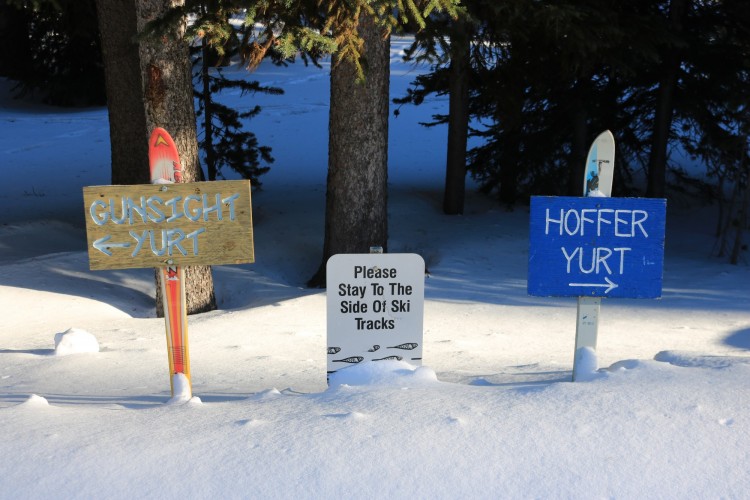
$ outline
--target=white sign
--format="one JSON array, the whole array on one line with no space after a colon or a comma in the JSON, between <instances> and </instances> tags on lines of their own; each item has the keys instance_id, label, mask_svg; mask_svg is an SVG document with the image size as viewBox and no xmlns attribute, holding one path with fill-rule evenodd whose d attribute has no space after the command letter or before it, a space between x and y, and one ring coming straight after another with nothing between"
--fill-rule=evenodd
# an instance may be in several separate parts
<instances>
[{"instance_id":1,"label":"white sign","mask_svg":"<svg viewBox=\"0 0 750 500\"><path fill-rule=\"evenodd\" d=\"M365 361L402 360L412 364L421 365L422 354L425 265L422 257L416 254L337 254L327 261L327 330L328 334L327 367L328 373Z\"/></svg>"}]
</instances>

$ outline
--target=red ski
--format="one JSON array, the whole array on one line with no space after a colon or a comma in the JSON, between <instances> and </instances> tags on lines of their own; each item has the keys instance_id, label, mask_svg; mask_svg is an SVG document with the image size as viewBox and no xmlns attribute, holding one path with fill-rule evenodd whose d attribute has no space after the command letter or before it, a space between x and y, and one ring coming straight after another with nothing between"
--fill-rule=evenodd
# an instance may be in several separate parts
<instances>
[{"instance_id":1,"label":"red ski","mask_svg":"<svg viewBox=\"0 0 750 500\"><path fill-rule=\"evenodd\" d=\"M186 305L185 296L185 278L184 269L179 266L167 266L159 269L166 327L167 346L169 363L171 392L174 397L175 386L174 379L177 374L183 374L187 380L189 388L190 378ZM177 149L171 136L162 128L155 128L152 133L149 142L149 156L151 184L167 184L178 183L182 181L182 170Z\"/></svg>"}]
</instances>

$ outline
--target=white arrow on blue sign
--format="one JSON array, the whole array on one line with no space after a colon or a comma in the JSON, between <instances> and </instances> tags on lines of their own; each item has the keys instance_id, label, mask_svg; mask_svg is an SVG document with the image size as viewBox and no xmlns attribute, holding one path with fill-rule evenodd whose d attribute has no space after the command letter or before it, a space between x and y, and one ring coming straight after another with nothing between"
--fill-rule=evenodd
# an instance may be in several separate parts
<instances>
[{"instance_id":1,"label":"white arrow on blue sign","mask_svg":"<svg viewBox=\"0 0 750 500\"><path fill-rule=\"evenodd\" d=\"M640 198L558 197L531 197L528 293L535 296L580 296L634 298L657 298L661 296L666 213L666 200Z\"/></svg>"}]
</instances>

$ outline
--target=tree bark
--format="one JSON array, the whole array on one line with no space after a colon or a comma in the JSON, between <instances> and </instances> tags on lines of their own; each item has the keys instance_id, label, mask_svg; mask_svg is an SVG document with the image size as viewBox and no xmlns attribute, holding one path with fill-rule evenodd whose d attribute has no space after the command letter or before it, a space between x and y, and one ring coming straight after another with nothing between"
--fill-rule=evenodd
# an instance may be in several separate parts
<instances>
[{"instance_id":1,"label":"tree bark","mask_svg":"<svg viewBox=\"0 0 750 500\"><path fill-rule=\"evenodd\" d=\"M107 89L112 157L112 184L149 183L148 138L155 127L164 127L175 141L183 168L183 182L192 182L199 179L198 147L190 61L187 44L182 38L183 26L177 27L175 32L141 40L135 39L148 23L161 17L174 3L167 0L96 0L104 59ZM216 309L216 304L210 266L186 267L186 298L188 314ZM159 284L157 279L157 316L163 316Z\"/></svg>"},{"instance_id":2,"label":"tree bark","mask_svg":"<svg viewBox=\"0 0 750 500\"><path fill-rule=\"evenodd\" d=\"M504 127L498 140L500 147L500 157L499 188L498 193L499 201L509 209L513 209L518 197L518 186L520 167L522 158L521 149L524 97L523 82L516 80L510 82L506 98L497 119Z\"/></svg>"},{"instance_id":3,"label":"tree bark","mask_svg":"<svg viewBox=\"0 0 750 500\"><path fill-rule=\"evenodd\" d=\"M460 17L453 25L451 33L449 80L449 107L446 173L443 206L444 213L450 215L463 214L465 197L466 157L470 114L469 109L470 62L471 52L471 33L468 23Z\"/></svg>"},{"instance_id":4,"label":"tree bark","mask_svg":"<svg viewBox=\"0 0 750 500\"><path fill-rule=\"evenodd\" d=\"M674 102L681 62L681 49L675 48L670 48L665 56L658 88L648 168L648 179L646 196L660 198L665 196L666 188L666 173L667 153L674 112ZM681 34L683 21L687 11L687 5L690 0L672 0L670 4L669 19L669 25L672 32L677 35Z\"/></svg>"},{"instance_id":5,"label":"tree bark","mask_svg":"<svg viewBox=\"0 0 750 500\"><path fill-rule=\"evenodd\" d=\"M584 173L586 169L586 163L589 144L588 123L588 116L586 102L586 97L590 90L587 79L582 78L574 84L572 91L572 109L571 113L572 133L571 148L568 183L566 192L568 196L581 196Z\"/></svg>"},{"instance_id":6,"label":"tree bark","mask_svg":"<svg viewBox=\"0 0 750 500\"><path fill-rule=\"evenodd\" d=\"M315 287L325 287L325 270L328 257L341 253L368 253L371 246L380 246L387 252L387 166L390 60L390 41L368 16L361 15L359 25L359 32L364 41L362 62L365 70L365 82L357 82L357 72L354 63L334 55L332 63L329 123L329 150L323 261L308 285Z\"/></svg>"},{"instance_id":7,"label":"tree bark","mask_svg":"<svg viewBox=\"0 0 750 500\"><path fill-rule=\"evenodd\" d=\"M149 183L150 178L148 164L148 129L141 90L140 56L135 38L138 31L135 0L97 0L96 5L102 46L109 117L111 150L111 175L113 184L121 185Z\"/></svg>"}]
</instances>

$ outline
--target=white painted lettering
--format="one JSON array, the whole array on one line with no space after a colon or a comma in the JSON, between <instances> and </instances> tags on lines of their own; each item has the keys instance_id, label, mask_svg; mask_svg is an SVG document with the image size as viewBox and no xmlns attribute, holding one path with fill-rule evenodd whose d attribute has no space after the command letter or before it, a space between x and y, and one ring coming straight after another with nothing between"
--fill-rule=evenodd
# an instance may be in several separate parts
<instances>
[{"instance_id":1,"label":"white painted lettering","mask_svg":"<svg viewBox=\"0 0 750 500\"><path fill-rule=\"evenodd\" d=\"M236 193L226 198L222 199L222 203L229 207L229 217L230 221L235 221L235 206L234 201L239 198L239 194Z\"/></svg>"},{"instance_id":2,"label":"white painted lettering","mask_svg":"<svg viewBox=\"0 0 750 500\"><path fill-rule=\"evenodd\" d=\"M643 223L648 219L648 212L641 210L633 210L632 217L633 215L632 222L632 228L633 236L635 236L635 228L638 227L645 238L648 238L648 235L646 231L643 227ZM641 217L636 220L636 216L640 216Z\"/></svg>"},{"instance_id":3,"label":"white painted lettering","mask_svg":"<svg viewBox=\"0 0 750 500\"><path fill-rule=\"evenodd\" d=\"M597 236L602 236L602 224L606 224L611 225L612 221L605 218L603 214L609 214L615 211L612 209L599 209L597 215Z\"/></svg>"},{"instance_id":4,"label":"white painted lettering","mask_svg":"<svg viewBox=\"0 0 750 500\"><path fill-rule=\"evenodd\" d=\"M178 228L176 229L170 229L166 230L167 248L167 252L169 256L175 255L174 251L175 249L180 252L184 256L188 254L183 247L181 243L185 238L185 234L183 230Z\"/></svg>"},{"instance_id":5,"label":"white painted lettering","mask_svg":"<svg viewBox=\"0 0 750 500\"><path fill-rule=\"evenodd\" d=\"M580 247L576 247L572 254L569 255L565 247L561 247L561 250L567 262L567 266L566 271L569 275L571 271L571 262L572 260L575 256L578 251L580 251Z\"/></svg>"},{"instance_id":6,"label":"white painted lettering","mask_svg":"<svg viewBox=\"0 0 750 500\"><path fill-rule=\"evenodd\" d=\"M146 200L146 204L148 211L148 216L149 220L156 223L160 223L166 220L166 215L160 206L164 204L162 199L158 196L151 196Z\"/></svg>"},{"instance_id":7,"label":"white painted lettering","mask_svg":"<svg viewBox=\"0 0 750 500\"><path fill-rule=\"evenodd\" d=\"M131 230L129 233L136 241L136 245L131 255L134 257L137 256L144 244L150 232L149 230L144 230L140 235L136 232Z\"/></svg>"},{"instance_id":8,"label":"white painted lettering","mask_svg":"<svg viewBox=\"0 0 750 500\"><path fill-rule=\"evenodd\" d=\"M563 225L562 227L564 210L560 209L560 219L552 219L550 216L550 210L549 207L546 211L546 221L545 234L550 234L550 223L559 224L559 235L563 235Z\"/></svg>"},{"instance_id":9,"label":"white painted lettering","mask_svg":"<svg viewBox=\"0 0 750 500\"><path fill-rule=\"evenodd\" d=\"M628 226L628 220L621 218L621 214L627 214L632 212L629 210L615 210L615 216L614 221L615 230L614 234L618 237L629 237L632 235L628 232L624 232L621 226Z\"/></svg>"},{"instance_id":10,"label":"white painted lettering","mask_svg":"<svg viewBox=\"0 0 750 500\"><path fill-rule=\"evenodd\" d=\"M581 225L580 217L575 210L570 210L565 214L564 221L564 225L566 233L571 236L577 234ZM572 217L574 221L573 229L571 229L571 225L569 222Z\"/></svg>"},{"instance_id":11,"label":"white painted lettering","mask_svg":"<svg viewBox=\"0 0 750 500\"><path fill-rule=\"evenodd\" d=\"M619 273L622 275L624 272L624 268L625 252L633 250L630 248L626 248L620 247L622 248L614 248L614 251L620 253L620 258Z\"/></svg>"},{"instance_id":12,"label":"white painted lettering","mask_svg":"<svg viewBox=\"0 0 750 500\"><path fill-rule=\"evenodd\" d=\"M166 222L170 223L184 216L184 212L178 211L178 204L181 199L182 201L182 196L177 196L166 201L164 205L171 206L172 210L172 215L167 218Z\"/></svg>"},{"instance_id":13,"label":"white painted lettering","mask_svg":"<svg viewBox=\"0 0 750 500\"><path fill-rule=\"evenodd\" d=\"M587 218L587 213L594 213L598 211L595 209L582 209L581 212L581 236L584 236L586 223L594 224L594 220L592 219Z\"/></svg>"},{"instance_id":14,"label":"white painted lettering","mask_svg":"<svg viewBox=\"0 0 750 500\"><path fill-rule=\"evenodd\" d=\"M206 228L203 227L191 232L186 235L186 239L192 240L193 244L193 254L197 256L199 253L198 236L206 231Z\"/></svg>"},{"instance_id":15,"label":"white painted lettering","mask_svg":"<svg viewBox=\"0 0 750 500\"><path fill-rule=\"evenodd\" d=\"M587 247L576 247L570 251L564 247L560 247L561 251L566 262L566 273L570 274L572 270L586 274L597 274L605 273L609 275L617 273L621 275L624 274L625 253L633 249L626 247L611 248L603 247L595 247L590 249L590 261ZM572 266L576 266L574 270Z\"/></svg>"},{"instance_id":16,"label":"white painted lettering","mask_svg":"<svg viewBox=\"0 0 750 500\"><path fill-rule=\"evenodd\" d=\"M183 210L186 217L193 222L197 222L201 219L203 210L202 209L202 198L198 195L192 194L186 196L183 206ZM199 204L190 208L189 205L192 202Z\"/></svg>"},{"instance_id":17,"label":"white painted lettering","mask_svg":"<svg viewBox=\"0 0 750 500\"><path fill-rule=\"evenodd\" d=\"M204 221L208 221L210 213L215 213L218 221L223 220L222 215L222 207L220 199L220 194L216 194L214 200L214 204L209 206L208 195L203 194L203 215Z\"/></svg>"},{"instance_id":18,"label":"white painted lettering","mask_svg":"<svg viewBox=\"0 0 750 500\"><path fill-rule=\"evenodd\" d=\"M606 269L607 274L612 274L612 271L607 263L607 259L614 253L610 249L601 247L596 247L596 274L599 274L602 267Z\"/></svg>"},{"instance_id":19,"label":"white painted lettering","mask_svg":"<svg viewBox=\"0 0 750 500\"><path fill-rule=\"evenodd\" d=\"M161 247L157 247L156 244L154 232L153 230L148 230L149 235L150 239L150 246L153 254L159 256L164 256L167 251L166 242L166 238L165 236L166 230L161 231L162 236L161 241Z\"/></svg>"},{"instance_id":20,"label":"white painted lettering","mask_svg":"<svg viewBox=\"0 0 750 500\"><path fill-rule=\"evenodd\" d=\"M104 225L109 219L109 212L107 211L102 212L100 211L106 209L107 205L104 201L100 200L95 200L91 205L89 211L91 217L94 223L99 226Z\"/></svg>"}]
</instances>

